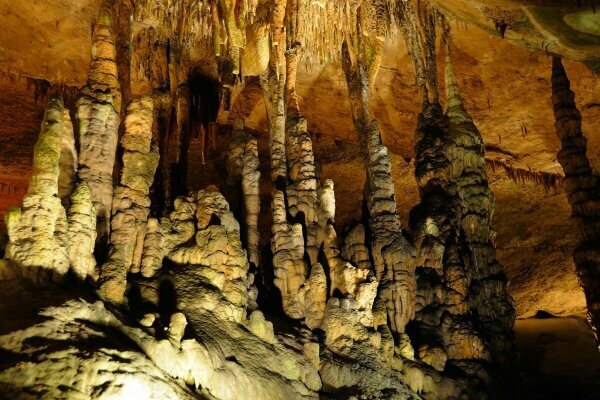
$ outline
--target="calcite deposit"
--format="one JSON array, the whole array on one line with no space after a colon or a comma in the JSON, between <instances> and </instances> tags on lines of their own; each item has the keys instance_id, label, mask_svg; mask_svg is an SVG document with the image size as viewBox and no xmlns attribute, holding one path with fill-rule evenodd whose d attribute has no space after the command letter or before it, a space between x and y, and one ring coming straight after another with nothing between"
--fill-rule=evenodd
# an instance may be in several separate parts
<instances>
[{"instance_id":1,"label":"calcite deposit","mask_svg":"<svg viewBox=\"0 0 600 400\"><path fill-rule=\"evenodd\" d=\"M121 97L115 48L110 15L103 12L94 26L92 56L87 81L77 102L77 115L79 139L78 179L86 182L91 189L94 206L98 217L97 228L97 245L105 251L108 243L113 193L113 171L116 155L121 108Z\"/></svg>"},{"instance_id":2,"label":"calcite deposit","mask_svg":"<svg viewBox=\"0 0 600 400\"><path fill-rule=\"evenodd\" d=\"M157 145L152 139L153 109L153 100L148 95L134 100L129 104L124 124L125 132L120 142L123 151L120 183L114 190L112 206L110 245L107 261L102 265L99 280L99 289L102 297L113 302L122 302L125 291L127 274L140 272L150 204L149 192L158 164L159 155Z\"/></svg>"},{"instance_id":3,"label":"calcite deposit","mask_svg":"<svg viewBox=\"0 0 600 400\"><path fill-rule=\"evenodd\" d=\"M8 118L0 127L0 159L0 166L13 167L29 157L30 180L25 191L14 169L0 172L0 206L19 206L5 213L7 238L0 236L0 398L115 399L431 399L588 398L597 393L599 359L583 321L564 338L563 322L550 313L583 313L585 296L589 323L596 333L600 322L598 258L598 183L594 168L599 141L592 135L600 98L597 78L600 43L593 4L543 4L535 0L371 1L140 0L132 2L52 1L24 5L19 1L4 4L0 19L0 114ZM33 129L25 123L42 125L30 155L8 141ZM22 37L25 45L19 50L4 37ZM15 94L34 92L29 103ZM556 136L546 134L548 121L555 126ZM575 267L584 292L576 288Z\"/></svg>"},{"instance_id":4,"label":"calcite deposit","mask_svg":"<svg viewBox=\"0 0 600 400\"><path fill-rule=\"evenodd\" d=\"M6 259L15 263L23 270L23 274L35 280L43 281L49 278L57 280L64 278L70 268L67 216L58 194L59 185L61 145L64 130L73 129L64 125L71 122L63 117L64 106L62 99L55 97L49 101L39 137L34 150L33 172L27 194L23 200L23 207L12 210L5 216L9 238L6 250Z\"/></svg>"}]
</instances>

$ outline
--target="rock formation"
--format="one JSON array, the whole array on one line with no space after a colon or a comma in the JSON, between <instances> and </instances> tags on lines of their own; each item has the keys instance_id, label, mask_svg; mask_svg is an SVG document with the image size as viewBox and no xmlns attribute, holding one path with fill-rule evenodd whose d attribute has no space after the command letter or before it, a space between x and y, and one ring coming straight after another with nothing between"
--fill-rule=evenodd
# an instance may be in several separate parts
<instances>
[{"instance_id":1,"label":"rock formation","mask_svg":"<svg viewBox=\"0 0 600 400\"><path fill-rule=\"evenodd\" d=\"M82 281L89 277L95 282L98 277L98 271L96 267L96 260L93 254L96 237L96 214L93 204L91 191L86 182L79 182L71 194L69 201L68 217L68 229L67 233L69 246L69 256L71 268L75 275Z\"/></svg>"},{"instance_id":2,"label":"rock formation","mask_svg":"<svg viewBox=\"0 0 600 400\"><path fill-rule=\"evenodd\" d=\"M58 196L60 168L61 145L65 130L69 129L70 120L64 118L64 108L62 99L54 96L48 103L41 131L34 150L33 172L27 194L23 200L23 207L12 209L5 217L9 238L5 258L15 263L21 269L23 274L36 281L43 282L49 278L60 280L64 278L69 269L69 245L67 233L67 215Z\"/></svg>"},{"instance_id":3,"label":"rock formation","mask_svg":"<svg viewBox=\"0 0 600 400\"><path fill-rule=\"evenodd\" d=\"M63 111L63 126L61 142L60 158L59 163L60 169L58 184L59 185L58 194L66 210L69 206L69 197L75 186L78 160L73 127L69 113L69 111L66 107Z\"/></svg>"},{"instance_id":4,"label":"rock formation","mask_svg":"<svg viewBox=\"0 0 600 400\"><path fill-rule=\"evenodd\" d=\"M95 209L98 217L97 230L97 246L104 252L108 244L113 194L113 171L118 139L118 131L121 108L121 96L117 72L116 55L111 23L111 18L108 13L103 13L95 24L92 41L93 41L92 61L89 69L87 85L82 88L80 97L77 102L77 119L79 126L79 160L78 179L86 182L90 188Z\"/></svg>"},{"instance_id":5,"label":"rock formation","mask_svg":"<svg viewBox=\"0 0 600 400\"><path fill-rule=\"evenodd\" d=\"M120 142L123 153L122 170L120 178L120 183L114 190L108 260L103 265L100 272L99 289L101 296L107 300L118 303L122 302L126 287L127 274L140 272L145 235L150 203L149 192L158 163L158 148L152 140L153 106L153 99L148 96L132 100L127 109L127 115L125 119L125 132Z\"/></svg>"},{"instance_id":6,"label":"rock formation","mask_svg":"<svg viewBox=\"0 0 600 400\"><path fill-rule=\"evenodd\" d=\"M405 326L414 317L414 302L416 290L414 248L404 237L396 207L393 181L391 175L391 167L386 148L381 142L381 137L376 121L371 121L370 110L370 85L377 73L379 60L377 56L380 52L383 44L380 39L369 37L359 27L357 33L359 46L354 62L347 42L342 49L344 74L346 78L352 109L353 119L364 153L367 175L365 192L368 214L368 225L371 238L370 249L376 278L379 282L378 302L386 309L391 330L395 333L404 333ZM371 59L367 54L374 53Z\"/></svg>"},{"instance_id":7,"label":"rock formation","mask_svg":"<svg viewBox=\"0 0 600 400\"><path fill-rule=\"evenodd\" d=\"M586 297L588 313L588 320L595 334L597 343L600 342L598 330L600 325L600 292L597 281L600 258L598 244L599 238L598 227L598 211L600 197L598 177L593 173L587 154L587 140L582 131L581 124L581 115L574 101L575 95L570 88L570 83L559 57L553 57L552 64L552 99L555 118L555 128L562 145L557 157L565 174L563 183L572 211L572 218L576 219L581 231L580 242L573 254L580 282Z\"/></svg>"},{"instance_id":8,"label":"rock formation","mask_svg":"<svg viewBox=\"0 0 600 400\"><path fill-rule=\"evenodd\" d=\"M50 98L34 154L32 177L21 208L7 213L8 242L0 264L0 309L9 316L0 327L0 397L97 398L320 399L452 399L509 397L517 370L513 328L515 312L504 267L497 261L492 185L515 182L489 179L485 167L502 170L517 183L529 182L559 191L561 180L583 234L573 255L587 296L590 322L596 329L600 323L597 274L598 184L581 130L581 119L559 58L553 60L553 102L564 180L554 167L529 169L509 134L485 142L473 119L484 133L498 123L494 108L505 95L488 99L487 112L479 110L484 86L488 66L471 56L489 46L468 41L476 50L455 51L447 14L489 15L502 39L533 43L531 36L515 39L515 35L561 35L542 32L549 23L539 22L526 33L520 24L537 21L539 3L527 0L509 12L488 9L482 2L350 1L139 0L107 5L91 0L78 23L73 43L82 45L81 32L91 32L91 59L61 66L59 71L77 71L91 60L86 76L59 75L58 82L27 78L37 104ZM553 5L548 7L582 35L594 28ZM450 56L462 68L470 62L480 68L477 79L458 80ZM73 18L51 20L55 32L70 31ZM0 67L0 87L12 88L12 74L6 84ZM0 36L0 49L10 55L13 51ZM527 121L519 124L526 148ZM44 70L32 65L33 76L45 76ZM558 196L545 196L544 201L557 205ZM519 210L519 222L534 218ZM64 42L55 52L72 52ZM437 69L445 55L445 75ZM78 119L74 130L69 118L72 112ZM533 235L536 227L516 231ZM494 60L497 48L485 53ZM566 254L574 239L566 238ZM596 100L583 107L596 109Z\"/></svg>"},{"instance_id":9,"label":"rock formation","mask_svg":"<svg viewBox=\"0 0 600 400\"><path fill-rule=\"evenodd\" d=\"M260 194L259 181L260 177L257 140L244 132L242 122L238 121L232 132L229 144L228 153L228 183L240 185L241 192L237 191L238 195L243 196L243 214L245 218L245 230L244 235L247 248L249 261L256 267L260 265L259 246L258 219L260 208Z\"/></svg>"},{"instance_id":10,"label":"rock formation","mask_svg":"<svg viewBox=\"0 0 600 400\"><path fill-rule=\"evenodd\" d=\"M514 344L511 328L514 322L515 313L511 299L507 289L507 280L504 270L495 258L495 247L493 241L494 233L491 228L494 203L494 196L489 188L485 166L485 152L483 142L480 134L463 104L448 50L446 56L446 114L449 122L448 133L454 145L449 154L452 175L456 185L456 192L461 202L461 232L468 250L466 260L466 275L471 286L465 288L461 282L453 290L458 293L468 289L470 306L478 312L485 336L489 340L493 353L501 360L511 359L505 355L510 354ZM451 270L447 279L451 281L450 275L464 279L459 271Z\"/></svg>"}]
</instances>

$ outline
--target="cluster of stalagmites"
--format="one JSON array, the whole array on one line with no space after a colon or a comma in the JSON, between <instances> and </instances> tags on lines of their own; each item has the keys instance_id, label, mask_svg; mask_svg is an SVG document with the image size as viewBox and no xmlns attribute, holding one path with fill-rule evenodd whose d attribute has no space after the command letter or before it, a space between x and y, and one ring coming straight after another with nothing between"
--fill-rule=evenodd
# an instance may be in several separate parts
<instances>
[{"instance_id":1,"label":"cluster of stalagmites","mask_svg":"<svg viewBox=\"0 0 600 400\"><path fill-rule=\"evenodd\" d=\"M28 192L24 198L22 208L13 209L6 215L6 220L9 237L5 258L20 267L22 273L35 281L42 282L50 278L62 282L70 270L81 279L95 276L96 262L92 254L96 235L96 219L90 190L86 182L78 183L72 193L68 191L63 192L63 203L59 195L59 189L72 186L72 175L61 175L61 155L66 151L72 154L69 146L63 146L64 143L73 143L73 130L68 112L64 107L61 99L56 97L50 100L45 115L40 135L34 150L34 166ZM63 205L68 203L68 213Z\"/></svg>"},{"instance_id":2,"label":"cluster of stalagmites","mask_svg":"<svg viewBox=\"0 0 600 400\"><path fill-rule=\"evenodd\" d=\"M370 72L360 66L348 79L356 126L365 152L365 215L339 238L335 228L334 182L320 179L306 122L296 106L285 106L285 71L271 67L260 77L269 116L272 183L271 260L261 260L258 229L260 205L258 148L256 139L244 130L243 121L235 121L230 136L227 162L229 201L214 186L176 198L167 214L150 216L150 190L160 161L156 126L164 100L160 95L135 97L128 102L119 144L120 95L110 21L100 18L94 30L94 52L88 81L77 104L79 149L77 153L69 114L58 97L50 101L34 155L34 173L22 209L7 214L9 236L6 257L17 270L41 283L50 275L59 281L71 274L94 284L101 299L119 311L109 312L101 302L73 301L45 312L52 320L0 339L1 347L11 351L32 351L24 345L17 349L10 345L36 333L69 328L84 341L106 337L106 326L128 337L139 348L127 356L141 368L148 364L168 375L159 379L169 396L195 396L183 383L221 399L318 398L318 392L376 398L457 398L462 395L480 396L476 383L487 380L483 362L499 361L513 350L510 329L514 315L501 266L496 262L490 227L494 201L487 184L482 140L459 96L452 66L448 63L446 115L436 101L424 105L417 130L417 176L422 202L411 212L411 236L403 232L396 204L390 161L376 122L370 120L368 105ZM271 263L283 311L291 320L293 334L279 335L258 307L255 276ZM190 88L180 83L172 105L179 141L189 134ZM47 355L71 363L82 351L59 355L50 345ZM16 368L0 373L0 383L23 379ZM99 389L93 385L83 386L71 379L66 386L87 394ZM112 366L113 353L91 352L87 360L101 359ZM120 173L113 189L113 171L118 143L120 147ZM464 379L444 376L449 364L463 371ZM28 372L41 382L48 376L33 366ZM107 256L102 265L96 266L94 249ZM118 313L137 318L137 325ZM345 64L348 75L356 65ZM95 327L86 331L86 321ZM94 370L93 362L84 368Z\"/></svg>"}]
</instances>

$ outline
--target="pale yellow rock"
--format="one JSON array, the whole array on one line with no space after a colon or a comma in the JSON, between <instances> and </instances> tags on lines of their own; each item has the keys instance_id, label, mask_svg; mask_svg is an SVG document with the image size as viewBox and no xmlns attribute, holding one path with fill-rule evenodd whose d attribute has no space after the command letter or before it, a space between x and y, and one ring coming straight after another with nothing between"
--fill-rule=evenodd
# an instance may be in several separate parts
<instances>
[{"instance_id":1,"label":"pale yellow rock","mask_svg":"<svg viewBox=\"0 0 600 400\"><path fill-rule=\"evenodd\" d=\"M82 88L80 97L77 102L77 118L79 125L79 141L80 145L78 179L86 182L90 188L98 219L97 228L97 244L102 250L106 249L109 238L113 191L113 170L117 146L121 106L121 94L117 74L116 53L112 31L110 17L100 18L95 25L93 35L92 59L89 70L87 85Z\"/></svg>"},{"instance_id":2,"label":"pale yellow rock","mask_svg":"<svg viewBox=\"0 0 600 400\"><path fill-rule=\"evenodd\" d=\"M149 191L158 163L158 144L152 142L153 108L153 99L149 96L132 99L127 109L127 114L125 120L125 132L121 140L121 146L123 150L123 158L120 185L115 188L113 196L109 254L107 260L101 268L99 280L100 285L99 294L112 302L119 303L123 302L128 273L135 273L140 272L150 204Z\"/></svg>"},{"instance_id":3,"label":"pale yellow rock","mask_svg":"<svg viewBox=\"0 0 600 400\"><path fill-rule=\"evenodd\" d=\"M88 186L84 181L77 184L70 197L68 213L68 224L69 256L71 269L80 280L84 280L89 277L93 280L97 280L98 272L96 269L96 261L94 255L94 249L96 237L96 213L93 204L91 192Z\"/></svg>"},{"instance_id":4,"label":"pale yellow rock","mask_svg":"<svg viewBox=\"0 0 600 400\"><path fill-rule=\"evenodd\" d=\"M271 344L275 342L275 337L273 329L273 324L269 321L265 320L265 318L262 312L258 310L256 310L251 313L249 320L248 325L249 330L267 343Z\"/></svg>"},{"instance_id":5,"label":"pale yellow rock","mask_svg":"<svg viewBox=\"0 0 600 400\"><path fill-rule=\"evenodd\" d=\"M22 274L35 281L62 280L69 270L69 247L67 233L67 217L58 194L59 166L62 140L65 128L64 109L62 99L53 96L48 103L41 131L34 149L33 171L28 191L23 200L23 208L10 210L5 217L9 239L6 249L5 258L12 261L20 270Z\"/></svg>"}]
</instances>

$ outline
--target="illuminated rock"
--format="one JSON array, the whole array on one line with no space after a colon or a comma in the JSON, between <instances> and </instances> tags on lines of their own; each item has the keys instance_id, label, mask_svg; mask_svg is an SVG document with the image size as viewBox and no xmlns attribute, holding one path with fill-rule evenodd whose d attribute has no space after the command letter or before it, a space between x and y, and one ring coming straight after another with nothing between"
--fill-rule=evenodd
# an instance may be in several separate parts
<instances>
[{"instance_id":1,"label":"illuminated rock","mask_svg":"<svg viewBox=\"0 0 600 400\"><path fill-rule=\"evenodd\" d=\"M77 120L79 124L79 160L78 179L86 182L90 188L95 209L98 217L97 230L97 244L101 250L105 251L108 244L113 194L113 170L117 146L121 107L121 96L119 83L117 75L116 53L111 24L111 17L105 12L96 22L92 38L93 44L92 59L89 70L87 85L82 88L80 97L77 102Z\"/></svg>"},{"instance_id":2,"label":"illuminated rock","mask_svg":"<svg viewBox=\"0 0 600 400\"><path fill-rule=\"evenodd\" d=\"M67 215L58 196L59 164L61 149L61 143L65 129L71 129L65 125L63 102L61 98L55 97L48 102L41 131L34 150L33 171L28 191L23 200L23 208L13 208L5 217L9 239L6 249L5 258L15 263L20 269L22 274L33 280L42 282L50 279L62 280L70 269L67 229Z\"/></svg>"},{"instance_id":3,"label":"illuminated rock","mask_svg":"<svg viewBox=\"0 0 600 400\"><path fill-rule=\"evenodd\" d=\"M110 238L111 242L109 250L108 259L101 268L99 282L100 286L99 291L104 298L116 303L122 302L126 287L127 273L139 273L141 264L150 205L149 192L158 163L158 150L156 144L152 142L152 119L153 101L150 97L144 97L133 100L128 106L125 121L125 132L121 140L121 146L123 150L123 165L120 180L120 185L115 188L113 200Z\"/></svg>"}]
</instances>

